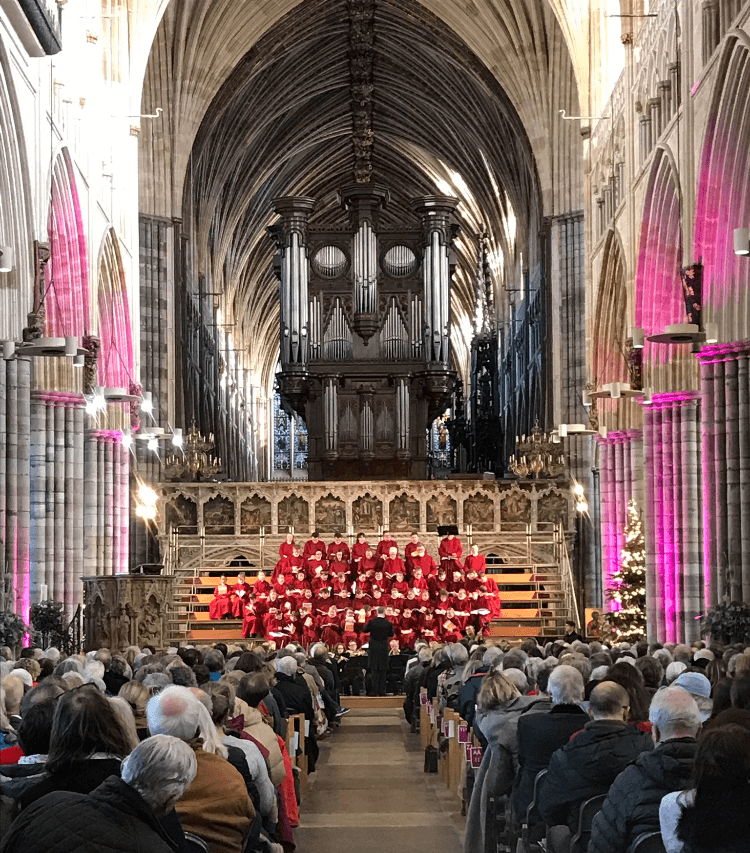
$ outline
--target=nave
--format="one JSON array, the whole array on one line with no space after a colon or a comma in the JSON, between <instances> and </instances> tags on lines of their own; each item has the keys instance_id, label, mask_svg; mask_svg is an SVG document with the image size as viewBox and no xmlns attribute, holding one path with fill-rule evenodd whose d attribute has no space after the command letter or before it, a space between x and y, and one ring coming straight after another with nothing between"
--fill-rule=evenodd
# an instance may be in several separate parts
<instances>
[{"instance_id":1,"label":"nave","mask_svg":"<svg viewBox=\"0 0 750 853\"><path fill-rule=\"evenodd\" d=\"M426 850L436 853L458 853L463 850L462 838L464 819L460 813L460 801L447 791L439 776L423 773L423 753L418 735L411 734L400 706L403 697L395 697L400 707L384 707L384 700L370 699L368 705L380 703L378 707L357 706L345 717L333 737L322 743L316 772L310 776L309 789L302 802L299 829L294 830L298 853L403 853Z\"/></svg>"}]
</instances>

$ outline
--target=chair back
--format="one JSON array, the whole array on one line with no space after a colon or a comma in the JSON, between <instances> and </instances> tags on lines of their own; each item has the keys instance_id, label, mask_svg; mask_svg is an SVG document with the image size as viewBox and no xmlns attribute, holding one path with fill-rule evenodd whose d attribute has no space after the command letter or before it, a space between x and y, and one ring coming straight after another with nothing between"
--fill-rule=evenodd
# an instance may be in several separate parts
<instances>
[{"instance_id":1,"label":"chair back","mask_svg":"<svg viewBox=\"0 0 750 853\"><path fill-rule=\"evenodd\" d=\"M580 853L587 850L590 837L593 820L596 815L600 810L606 798L607 794L603 794L590 798L582 803L579 810L579 814L578 829L571 842L571 853Z\"/></svg>"},{"instance_id":2,"label":"chair back","mask_svg":"<svg viewBox=\"0 0 750 853\"><path fill-rule=\"evenodd\" d=\"M665 847L661 832L658 830L641 833L634 841L629 849L628 853L666 853Z\"/></svg>"},{"instance_id":3,"label":"chair back","mask_svg":"<svg viewBox=\"0 0 750 853\"><path fill-rule=\"evenodd\" d=\"M525 853L531 853L531 826L540 822L542 817L538 814L537 806L542 782L547 773L547 767L537 773L534 780L532 801L530 802L522 819L521 832L521 850Z\"/></svg>"},{"instance_id":4,"label":"chair back","mask_svg":"<svg viewBox=\"0 0 750 853\"><path fill-rule=\"evenodd\" d=\"M186 842L183 849L189 853L210 853L210 850L206 842L198 836L189 832L184 833Z\"/></svg>"}]
</instances>

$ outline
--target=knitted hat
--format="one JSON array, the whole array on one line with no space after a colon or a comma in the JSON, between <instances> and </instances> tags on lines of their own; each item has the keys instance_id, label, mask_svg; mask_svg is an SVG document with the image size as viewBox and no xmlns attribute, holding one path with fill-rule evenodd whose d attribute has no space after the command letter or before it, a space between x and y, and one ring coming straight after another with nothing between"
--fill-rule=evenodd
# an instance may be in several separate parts
<instances>
[{"instance_id":1,"label":"knitted hat","mask_svg":"<svg viewBox=\"0 0 750 853\"><path fill-rule=\"evenodd\" d=\"M665 675L668 684L672 684L677 677L687 669L687 665L682 661L674 661L668 665Z\"/></svg>"},{"instance_id":2,"label":"knitted hat","mask_svg":"<svg viewBox=\"0 0 750 853\"><path fill-rule=\"evenodd\" d=\"M691 694L708 699L711 693L711 684L707 677L701 673L691 672L683 672L673 683L673 685L681 687Z\"/></svg>"}]
</instances>

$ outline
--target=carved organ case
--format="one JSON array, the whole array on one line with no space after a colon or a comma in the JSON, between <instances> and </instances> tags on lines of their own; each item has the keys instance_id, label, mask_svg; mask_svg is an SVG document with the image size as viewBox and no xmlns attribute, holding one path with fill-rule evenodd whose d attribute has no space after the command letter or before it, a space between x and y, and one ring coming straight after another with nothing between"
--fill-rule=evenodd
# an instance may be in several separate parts
<instances>
[{"instance_id":1,"label":"carved organ case","mask_svg":"<svg viewBox=\"0 0 750 853\"><path fill-rule=\"evenodd\" d=\"M435 196L416 199L411 203L417 217L410 226L391 231L380 228L381 213L389 201L388 189L369 184L357 184L340 190L339 200L349 219L347 226L314 226L309 223L316 201L305 197L286 197L273 202L280 221L268 230L278 249L274 264L280 283L281 326L280 330L281 370L276 380L285 409L303 416L309 432L308 473L310 480L341 479L425 479L427 471L426 429L447 408L456 380L450 353L450 285L453 266L453 215L458 200Z\"/></svg>"}]
</instances>

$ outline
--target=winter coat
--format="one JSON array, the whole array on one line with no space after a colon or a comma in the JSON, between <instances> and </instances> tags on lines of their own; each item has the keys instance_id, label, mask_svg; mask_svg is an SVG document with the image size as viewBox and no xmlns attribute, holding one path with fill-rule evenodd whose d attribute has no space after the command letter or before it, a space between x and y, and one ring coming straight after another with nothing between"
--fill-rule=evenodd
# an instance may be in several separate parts
<instances>
[{"instance_id":1,"label":"winter coat","mask_svg":"<svg viewBox=\"0 0 750 853\"><path fill-rule=\"evenodd\" d=\"M466 822L465 853L474 853L485 850L485 829L487 824L489 799L509 793L517 768L517 726L519 717L530 709L539 699L532 696L520 696L510 702L505 708L488 711L477 710L475 723L486 739L488 746L484 752L481 764L477 770Z\"/></svg>"},{"instance_id":2,"label":"winter coat","mask_svg":"<svg viewBox=\"0 0 750 853\"><path fill-rule=\"evenodd\" d=\"M460 716L469 724L469 728L473 726L476 707L476 699L484 677L489 670L489 666L482 666L472 674L460 688L459 693L459 704L458 709Z\"/></svg>"},{"instance_id":3,"label":"winter coat","mask_svg":"<svg viewBox=\"0 0 750 853\"><path fill-rule=\"evenodd\" d=\"M82 794L89 794L112 775L119 776L121 771L121 759L106 757L93 757L88 759L72 762L69 766L60 768L52 774L45 772L37 784L25 790L19 798L20 806L24 809L43 796L54 791L67 791Z\"/></svg>"},{"instance_id":4,"label":"winter coat","mask_svg":"<svg viewBox=\"0 0 750 853\"><path fill-rule=\"evenodd\" d=\"M624 853L630 845L641 833L659 830L659 808L661 800L667 793L688 788L693 768L696 748L695 738L678 738L661 742L654 750L640 755L637 760L620 773L612 785L602 808L593 820L589 853Z\"/></svg>"},{"instance_id":5,"label":"winter coat","mask_svg":"<svg viewBox=\"0 0 750 853\"><path fill-rule=\"evenodd\" d=\"M518 722L518 758L520 770L513 796L513 802L516 814L519 818L524 815L533 798L534 781L538 772L547 767L554 752L568 742L572 734L581 730L589 720L588 714L578 705L557 704L548 713L524 715Z\"/></svg>"},{"instance_id":6,"label":"winter coat","mask_svg":"<svg viewBox=\"0 0 750 853\"><path fill-rule=\"evenodd\" d=\"M276 677L277 682L276 687L282 697L290 715L301 713L305 715L306 719L312 722L314 718L313 700L306 682L300 677L287 675L281 672L277 672Z\"/></svg>"},{"instance_id":7,"label":"winter coat","mask_svg":"<svg viewBox=\"0 0 750 853\"><path fill-rule=\"evenodd\" d=\"M252 708L243 702L243 729L254 739L262 744L268 751L267 763L269 775L274 787L280 785L284 779L285 775L283 758L276 735L271 727L264 721L260 711L256 708Z\"/></svg>"},{"instance_id":8,"label":"winter coat","mask_svg":"<svg viewBox=\"0 0 750 853\"><path fill-rule=\"evenodd\" d=\"M574 834L577 829L580 805L587 799L606 793L619 774L642 753L651 751L654 747L651 736L632 725L614 720L589 721L583 730L571 738L566 745L556 751L551 758L540 791L538 808L543 820L550 825L567 824Z\"/></svg>"},{"instance_id":9,"label":"winter coat","mask_svg":"<svg viewBox=\"0 0 750 853\"><path fill-rule=\"evenodd\" d=\"M140 794L117 777L110 777L89 795L62 791L50 793L31 805L15 820L0 846L0 853L71 853L175 853L179 848L170 838Z\"/></svg>"}]
</instances>

